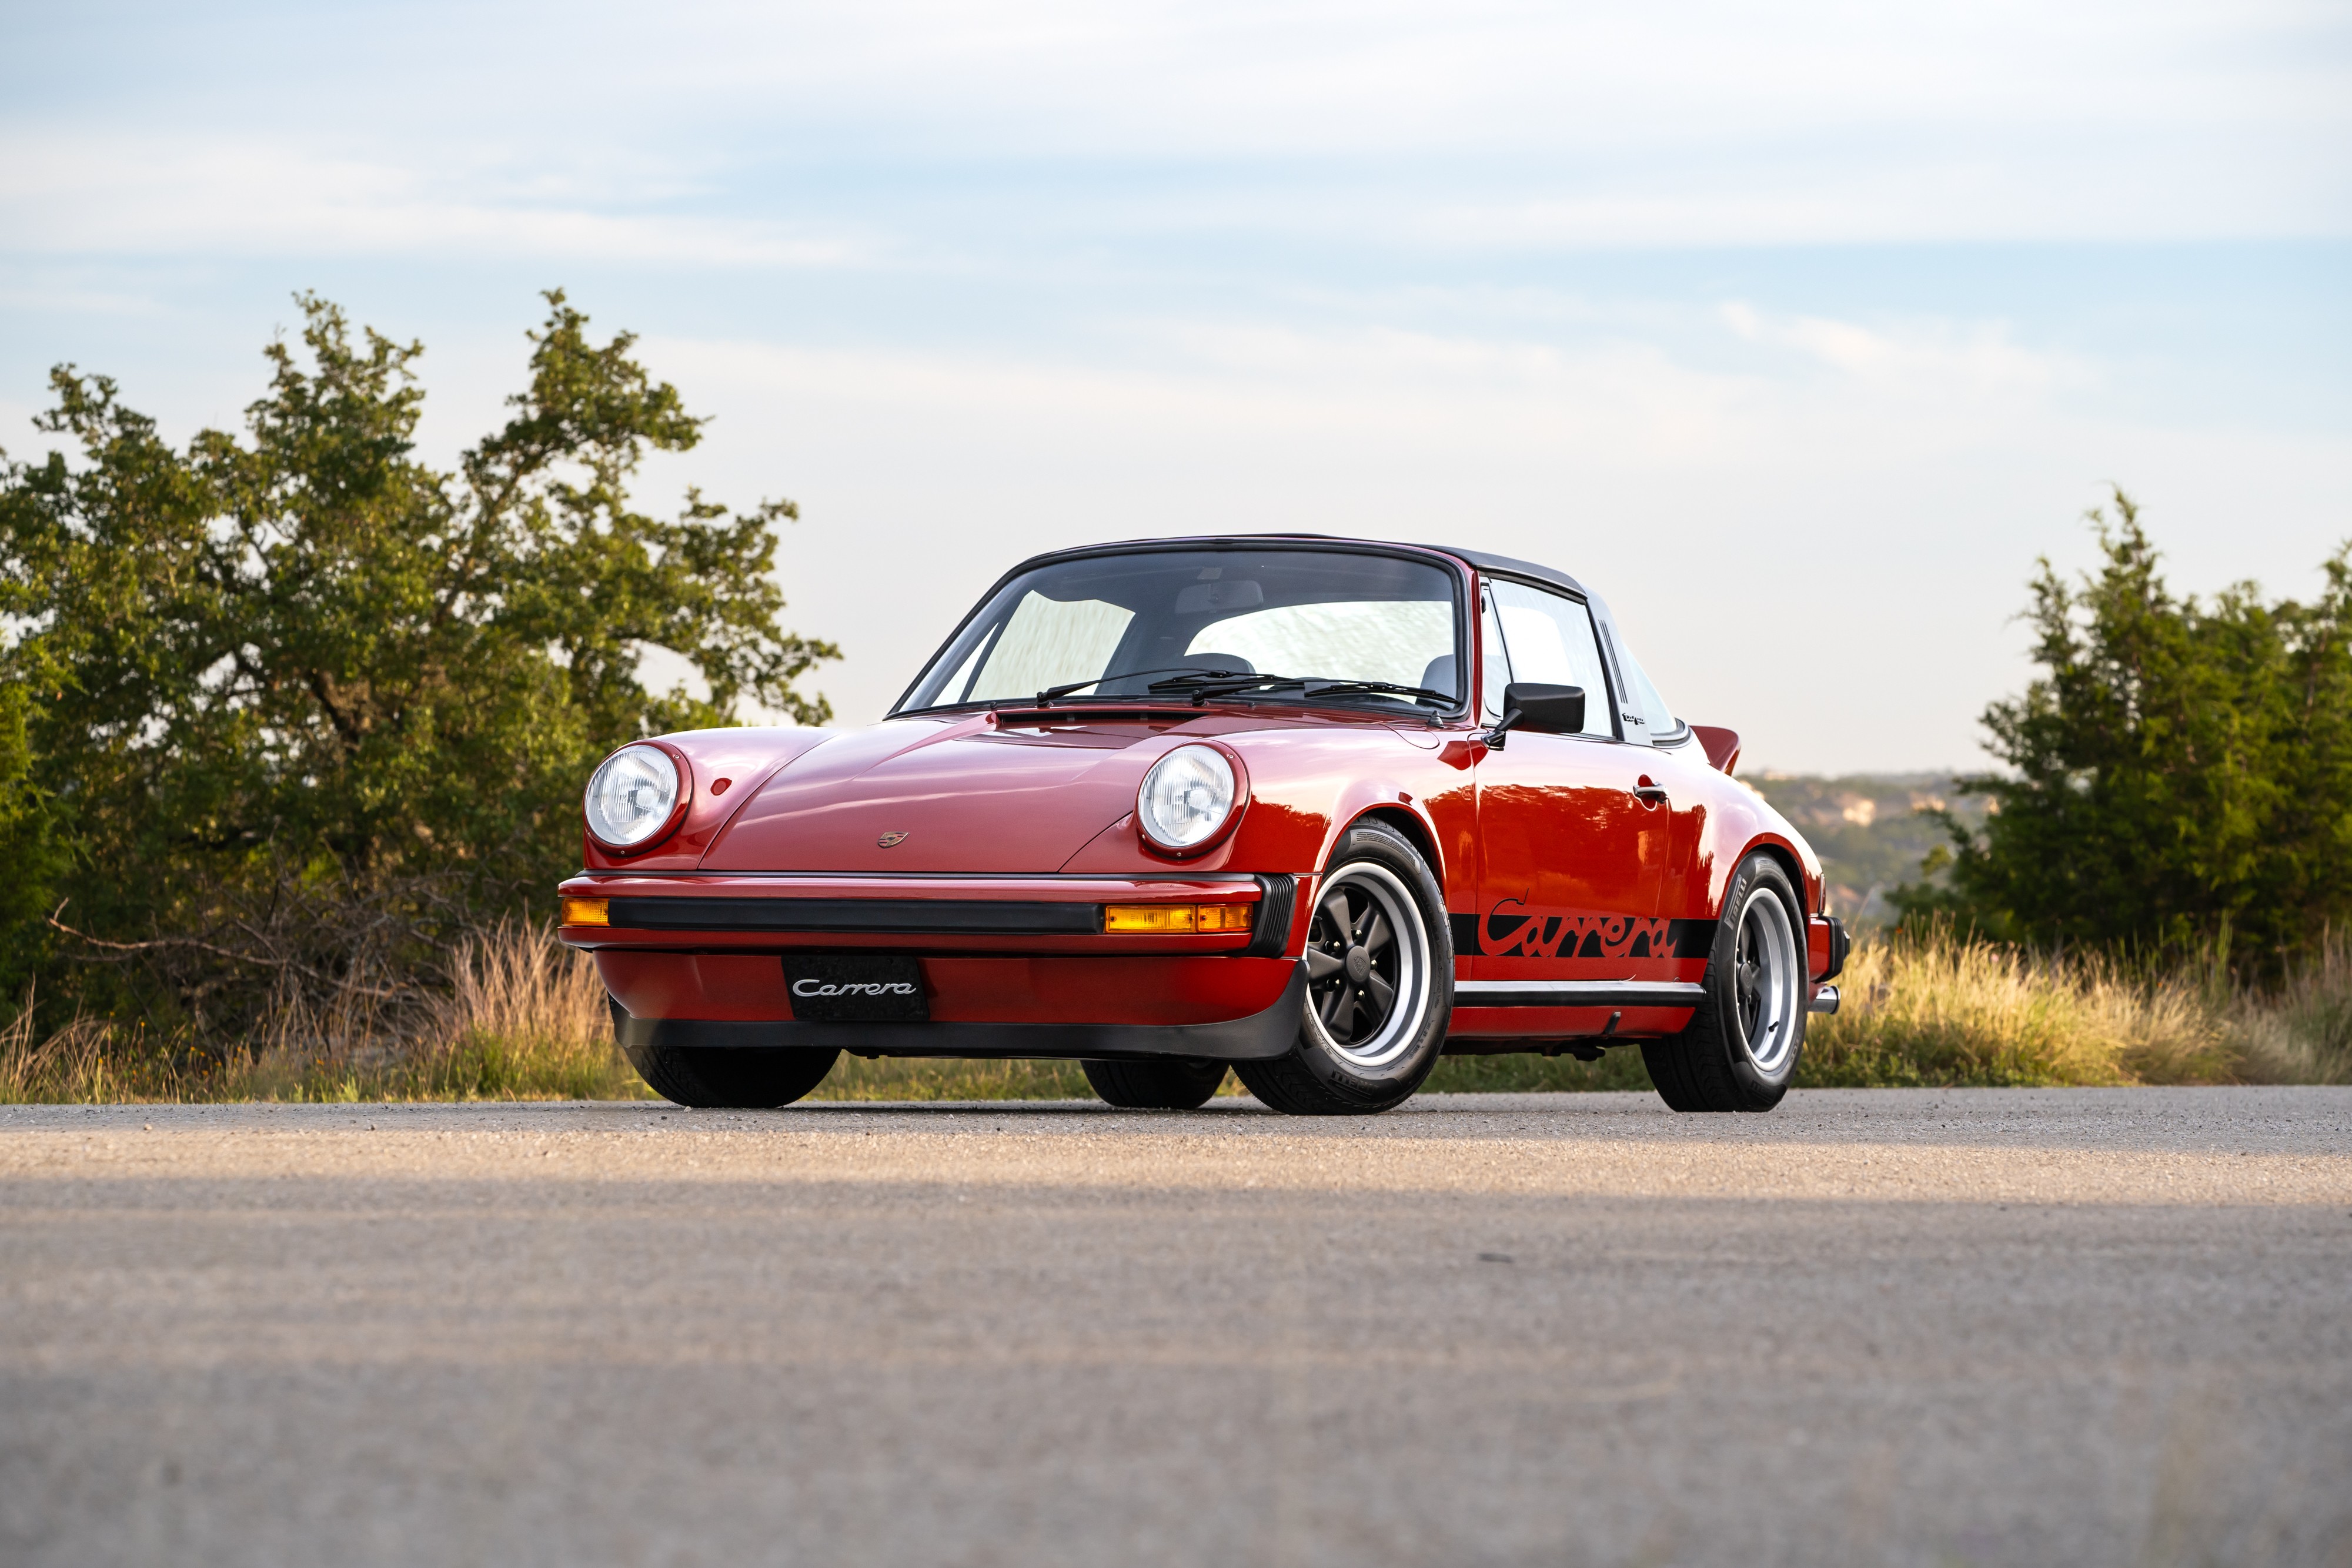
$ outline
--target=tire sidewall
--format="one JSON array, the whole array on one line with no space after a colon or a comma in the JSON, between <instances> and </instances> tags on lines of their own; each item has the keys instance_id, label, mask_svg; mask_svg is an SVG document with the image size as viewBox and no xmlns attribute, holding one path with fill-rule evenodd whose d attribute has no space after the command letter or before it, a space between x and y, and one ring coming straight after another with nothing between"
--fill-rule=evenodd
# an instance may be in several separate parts
<instances>
[{"instance_id":1,"label":"tire sidewall","mask_svg":"<svg viewBox=\"0 0 2352 1568\"><path fill-rule=\"evenodd\" d=\"M1390 872L1402 883L1419 916L1429 957L1428 1002L1411 1045L1393 1061L1377 1068L1365 1068L1328 1051L1303 1017L1293 1056L1328 1092L1369 1108L1385 1108L1411 1095L1433 1071L1441 1053L1450 1019L1454 961L1442 890L1426 861L1399 832L1377 823L1359 823L1343 835L1317 884L1318 900L1337 875L1355 862L1370 862Z\"/></svg>"},{"instance_id":2,"label":"tire sidewall","mask_svg":"<svg viewBox=\"0 0 2352 1568\"><path fill-rule=\"evenodd\" d=\"M838 1050L745 1047L680 1049L630 1043L624 1039L624 1053L646 1084L672 1103L693 1109L773 1109L803 1099L821 1084L840 1057Z\"/></svg>"},{"instance_id":3,"label":"tire sidewall","mask_svg":"<svg viewBox=\"0 0 2352 1568\"><path fill-rule=\"evenodd\" d=\"M1784 1095L1801 1061L1809 1012L1809 950L1805 941L1806 921L1801 904L1784 869L1770 856L1758 852L1744 861L1727 891L1707 975L1710 1006L1717 1010L1717 1033L1727 1067L1746 1103L1770 1105ZM1739 917L1759 887L1780 901L1790 925L1799 975L1793 1018L1794 1041L1780 1070L1768 1074L1756 1064L1739 1025L1735 972Z\"/></svg>"}]
</instances>

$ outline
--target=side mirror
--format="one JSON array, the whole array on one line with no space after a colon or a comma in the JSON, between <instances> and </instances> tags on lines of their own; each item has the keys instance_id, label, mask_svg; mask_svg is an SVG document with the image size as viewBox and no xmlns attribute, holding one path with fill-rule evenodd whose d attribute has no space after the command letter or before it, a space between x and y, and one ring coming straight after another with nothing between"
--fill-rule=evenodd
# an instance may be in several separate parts
<instances>
[{"instance_id":1,"label":"side mirror","mask_svg":"<svg viewBox=\"0 0 2352 1568\"><path fill-rule=\"evenodd\" d=\"M1506 686L1504 713L1499 722L1483 737L1489 746L1500 747L1507 731L1517 727L1538 733L1575 734L1583 732L1587 695L1582 687L1513 683Z\"/></svg>"}]
</instances>

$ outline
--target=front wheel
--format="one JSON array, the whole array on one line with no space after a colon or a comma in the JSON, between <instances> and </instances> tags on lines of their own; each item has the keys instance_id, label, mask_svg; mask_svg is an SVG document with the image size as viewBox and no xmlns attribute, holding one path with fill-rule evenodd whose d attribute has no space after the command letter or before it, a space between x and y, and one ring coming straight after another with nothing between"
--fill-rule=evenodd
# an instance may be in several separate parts
<instances>
[{"instance_id":1,"label":"front wheel","mask_svg":"<svg viewBox=\"0 0 2352 1568\"><path fill-rule=\"evenodd\" d=\"M769 1109L797 1101L819 1086L837 1061L839 1051L786 1047L669 1047L649 1044L624 1046L630 1061L646 1083L663 1097L686 1107L710 1109Z\"/></svg>"},{"instance_id":2,"label":"front wheel","mask_svg":"<svg viewBox=\"0 0 2352 1568\"><path fill-rule=\"evenodd\" d=\"M1765 1112L1776 1106L1785 1094L1801 1058L1810 990L1801 901L1778 861L1759 852L1744 860L1727 890L1705 981L1706 995L1680 1035L1642 1045L1652 1082L1669 1107L1677 1112Z\"/></svg>"},{"instance_id":3,"label":"front wheel","mask_svg":"<svg viewBox=\"0 0 2352 1568\"><path fill-rule=\"evenodd\" d=\"M1442 892L1427 863L1400 833L1377 822L1366 822L1345 834L1319 885L1304 957L1309 992L1297 1040L1284 1057L1234 1063L1240 1081L1264 1103L1290 1114L1349 1114L1384 1112L1412 1096L1436 1063L1450 1019L1454 959Z\"/></svg>"}]
</instances>

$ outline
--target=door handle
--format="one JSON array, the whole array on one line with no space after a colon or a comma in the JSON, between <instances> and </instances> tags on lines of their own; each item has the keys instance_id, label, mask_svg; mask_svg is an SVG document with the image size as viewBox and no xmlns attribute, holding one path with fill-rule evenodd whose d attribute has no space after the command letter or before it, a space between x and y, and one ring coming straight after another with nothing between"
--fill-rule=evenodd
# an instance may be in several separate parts
<instances>
[{"instance_id":1,"label":"door handle","mask_svg":"<svg viewBox=\"0 0 2352 1568\"><path fill-rule=\"evenodd\" d=\"M1665 805L1670 804L1670 797L1667 790L1644 779L1633 791L1633 795L1649 806Z\"/></svg>"}]
</instances>

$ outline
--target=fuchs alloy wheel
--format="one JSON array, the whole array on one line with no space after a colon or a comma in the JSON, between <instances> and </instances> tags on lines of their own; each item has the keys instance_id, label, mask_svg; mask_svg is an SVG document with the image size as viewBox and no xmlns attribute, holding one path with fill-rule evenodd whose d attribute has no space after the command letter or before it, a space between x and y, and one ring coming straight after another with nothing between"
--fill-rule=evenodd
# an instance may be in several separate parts
<instances>
[{"instance_id":1,"label":"fuchs alloy wheel","mask_svg":"<svg viewBox=\"0 0 2352 1568\"><path fill-rule=\"evenodd\" d=\"M1223 1081L1227 1067L1223 1061L1172 1059L1145 1061L1082 1061L1080 1064L1090 1085L1106 1103L1120 1108L1195 1110L1212 1098Z\"/></svg>"},{"instance_id":2,"label":"fuchs alloy wheel","mask_svg":"<svg viewBox=\"0 0 2352 1568\"><path fill-rule=\"evenodd\" d=\"M1363 823L1346 833L1318 886L1303 963L1307 970L1308 996L1297 1040L1284 1057L1234 1064L1241 1082L1265 1104L1292 1114L1365 1113L1389 1110L1415 1092L1437 1061L1450 1019L1454 960L1442 893L1430 868L1402 835L1380 823Z\"/></svg>"},{"instance_id":3,"label":"fuchs alloy wheel","mask_svg":"<svg viewBox=\"0 0 2352 1568\"><path fill-rule=\"evenodd\" d=\"M685 1107L714 1109L768 1109L793 1103L817 1088L838 1060L839 1051L785 1047L668 1047L646 1044L625 1046L626 1056L646 1083L664 1097Z\"/></svg>"},{"instance_id":4,"label":"fuchs alloy wheel","mask_svg":"<svg viewBox=\"0 0 2352 1568\"><path fill-rule=\"evenodd\" d=\"M1652 1081L1667 1105L1678 1112L1768 1112L1782 1100L1801 1059L1810 991L1801 903L1783 868L1769 855L1757 852L1744 861L1727 888L1705 981L1706 994L1681 1035L1642 1046Z\"/></svg>"}]
</instances>

